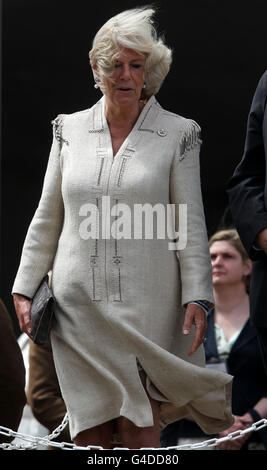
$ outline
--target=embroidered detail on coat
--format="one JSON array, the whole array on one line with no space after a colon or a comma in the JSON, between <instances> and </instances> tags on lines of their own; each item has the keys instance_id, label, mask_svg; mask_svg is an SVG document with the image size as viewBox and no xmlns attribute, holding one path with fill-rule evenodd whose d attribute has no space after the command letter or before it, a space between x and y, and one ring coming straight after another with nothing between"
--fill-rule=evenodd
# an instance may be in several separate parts
<instances>
[{"instance_id":1,"label":"embroidered detail on coat","mask_svg":"<svg viewBox=\"0 0 267 470\"><path fill-rule=\"evenodd\" d=\"M103 133L104 131L104 129L92 129L88 130L88 133Z\"/></svg>"},{"instance_id":2,"label":"embroidered detail on coat","mask_svg":"<svg viewBox=\"0 0 267 470\"><path fill-rule=\"evenodd\" d=\"M127 157L124 157L121 164L118 178L117 185L117 186L121 186L121 181L125 168L126 163L127 161Z\"/></svg>"},{"instance_id":3,"label":"embroidered detail on coat","mask_svg":"<svg viewBox=\"0 0 267 470\"><path fill-rule=\"evenodd\" d=\"M201 129L195 121L191 120L187 122L187 126L180 142L180 155L179 160L183 160L187 152L189 151L199 144L202 143L201 138Z\"/></svg>"},{"instance_id":4,"label":"embroidered detail on coat","mask_svg":"<svg viewBox=\"0 0 267 470\"><path fill-rule=\"evenodd\" d=\"M96 150L97 159L96 160L96 166L95 173L96 185L99 186L100 186L103 168L104 166L104 159L107 158L108 154L106 148L97 147Z\"/></svg>"},{"instance_id":5,"label":"embroidered detail on coat","mask_svg":"<svg viewBox=\"0 0 267 470\"><path fill-rule=\"evenodd\" d=\"M51 121L53 128L55 138L61 143L66 143L64 144L69 145L69 142L63 138L62 134L63 124L63 115L58 115L55 119Z\"/></svg>"},{"instance_id":6,"label":"embroidered detail on coat","mask_svg":"<svg viewBox=\"0 0 267 470\"><path fill-rule=\"evenodd\" d=\"M117 176L117 186L120 187L121 185L122 179L125 172L126 166L128 164L130 157L131 159L135 151L135 148L129 144L128 144L126 148L124 150L122 155L122 159L120 165Z\"/></svg>"},{"instance_id":7,"label":"embroidered detail on coat","mask_svg":"<svg viewBox=\"0 0 267 470\"><path fill-rule=\"evenodd\" d=\"M99 256L98 253L98 240L97 237L94 241L95 246L94 247L94 253L90 255L90 266L92 273L92 300L95 301L99 301L101 300L101 296L99 286L101 281L100 276ZM96 217L96 232L98 233L99 228L98 223L99 223L97 213L98 215L98 211L97 210ZM99 210L99 199L97 196L96 201L96 205Z\"/></svg>"},{"instance_id":8,"label":"embroidered detail on coat","mask_svg":"<svg viewBox=\"0 0 267 470\"><path fill-rule=\"evenodd\" d=\"M114 293L113 297L113 301L120 302L122 301L121 276L121 269L123 261L123 257L119 254L118 244L117 233L117 225L116 228L116 232L114 240L114 250L112 271L113 271L112 282L113 293ZM118 204L119 200L115 199L116 207ZM118 215L115 216L115 221L117 221L118 217Z\"/></svg>"}]
</instances>

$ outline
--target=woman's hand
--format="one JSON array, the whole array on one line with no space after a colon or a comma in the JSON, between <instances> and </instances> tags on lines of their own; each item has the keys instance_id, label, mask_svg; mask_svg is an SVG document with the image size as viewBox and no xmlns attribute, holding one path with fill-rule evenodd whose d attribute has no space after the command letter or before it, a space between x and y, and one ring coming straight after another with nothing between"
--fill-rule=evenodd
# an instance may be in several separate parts
<instances>
[{"instance_id":1,"label":"woman's hand","mask_svg":"<svg viewBox=\"0 0 267 470\"><path fill-rule=\"evenodd\" d=\"M205 339L206 329L207 331L207 325L206 312L199 306L195 304L188 304L186 309L185 318L183 326L183 334L186 335L190 333L192 325L196 326L195 329L194 339L188 354L190 356L195 353L195 352Z\"/></svg>"},{"instance_id":2,"label":"woman's hand","mask_svg":"<svg viewBox=\"0 0 267 470\"><path fill-rule=\"evenodd\" d=\"M232 426L228 429L220 433L219 432L218 438L226 437L227 435L236 431L245 429L251 425L252 423L253 425L253 420L252 416L248 413L244 414L246 415L240 416L234 416L235 421L234 422ZM240 449L243 445L250 435L252 433L247 433L238 439L234 440L231 440L220 443L217 447L218 449L223 450L240 450Z\"/></svg>"},{"instance_id":3,"label":"woman's hand","mask_svg":"<svg viewBox=\"0 0 267 470\"><path fill-rule=\"evenodd\" d=\"M267 229L263 229L257 236L256 238L256 242L260 249L261 248L266 254L267 252Z\"/></svg>"},{"instance_id":4,"label":"woman's hand","mask_svg":"<svg viewBox=\"0 0 267 470\"><path fill-rule=\"evenodd\" d=\"M31 305L32 301L20 294L13 294L14 305L19 323L21 331L25 333L31 338L32 329L31 318Z\"/></svg>"}]
</instances>

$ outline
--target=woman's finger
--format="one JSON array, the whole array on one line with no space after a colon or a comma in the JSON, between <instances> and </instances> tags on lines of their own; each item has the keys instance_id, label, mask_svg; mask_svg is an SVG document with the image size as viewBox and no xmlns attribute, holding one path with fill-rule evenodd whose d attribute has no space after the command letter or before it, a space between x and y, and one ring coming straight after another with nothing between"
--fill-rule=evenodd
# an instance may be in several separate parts
<instances>
[{"instance_id":1,"label":"woman's finger","mask_svg":"<svg viewBox=\"0 0 267 470\"><path fill-rule=\"evenodd\" d=\"M191 330L192 325L194 325L195 329L193 342L190 349L188 353L189 356L193 354L203 342L205 340L205 336L207 327L206 314L203 309L199 306L195 304L189 304L186 310L185 319L183 327L183 334L189 334Z\"/></svg>"},{"instance_id":2,"label":"woman's finger","mask_svg":"<svg viewBox=\"0 0 267 470\"><path fill-rule=\"evenodd\" d=\"M205 338L205 329L199 326L195 328L195 333L193 342L190 349L188 353L189 356L195 353L195 352L202 343L204 342Z\"/></svg>"},{"instance_id":3,"label":"woman's finger","mask_svg":"<svg viewBox=\"0 0 267 470\"><path fill-rule=\"evenodd\" d=\"M193 316L192 316L190 311L186 310L185 318L183 326L183 334L186 335L190 334L193 321Z\"/></svg>"},{"instance_id":4,"label":"woman's finger","mask_svg":"<svg viewBox=\"0 0 267 470\"><path fill-rule=\"evenodd\" d=\"M24 319L25 327L26 331L25 332L29 335L31 335L32 331L32 325L31 320L30 311L27 311L25 314Z\"/></svg>"},{"instance_id":5,"label":"woman's finger","mask_svg":"<svg viewBox=\"0 0 267 470\"><path fill-rule=\"evenodd\" d=\"M17 295L14 300L15 309L17 314L18 319L21 331L25 333L29 336L30 336L32 332L31 313L31 301L27 299L22 296Z\"/></svg>"}]
</instances>

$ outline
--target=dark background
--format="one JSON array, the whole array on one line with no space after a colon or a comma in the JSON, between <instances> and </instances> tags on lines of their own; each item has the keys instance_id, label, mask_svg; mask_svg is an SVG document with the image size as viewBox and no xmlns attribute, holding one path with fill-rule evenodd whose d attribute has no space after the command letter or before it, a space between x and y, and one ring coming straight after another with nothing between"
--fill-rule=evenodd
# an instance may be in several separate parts
<instances>
[{"instance_id":1,"label":"dark background","mask_svg":"<svg viewBox=\"0 0 267 470\"><path fill-rule=\"evenodd\" d=\"M2 6L2 131L1 254L1 297L10 311L17 335L19 331L10 293L18 266L22 247L28 226L38 203L52 138L51 120L61 113L70 113L91 107L101 96L100 92L95 90L89 65L88 54L95 33L107 19L125 9L147 4L143 1L113 0L3 0ZM163 0L154 3L160 8L157 17L159 29L174 52L172 69L157 97L161 105L171 111L196 120L201 125L203 142L201 157L201 166L203 197L209 236L219 227L227 210L226 183L242 155L248 114L252 97L259 79L266 68L266 28L267 0L242 1L188 0Z\"/></svg>"}]
</instances>

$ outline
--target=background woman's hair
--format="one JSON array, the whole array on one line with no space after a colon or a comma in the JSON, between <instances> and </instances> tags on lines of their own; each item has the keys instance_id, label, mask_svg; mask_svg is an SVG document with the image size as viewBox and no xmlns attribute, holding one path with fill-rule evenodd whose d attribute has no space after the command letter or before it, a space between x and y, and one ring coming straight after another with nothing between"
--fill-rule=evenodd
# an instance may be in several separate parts
<instances>
[{"instance_id":1,"label":"background woman's hair","mask_svg":"<svg viewBox=\"0 0 267 470\"><path fill-rule=\"evenodd\" d=\"M153 19L155 12L155 8L147 6L144 7L127 10L109 19L98 31L93 41L92 48L89 53L90 61L92 65L97 64L99 75L110 79L113 70L115 61L119 54L119 45L131 49L146 56L145 75L146 88L143 91L143 98L148 98L158 92L169 71L172 60L172 51L164 42L164 38L158 36ZM100 87L103 92L103 87L100 82Z\"/></svg>"}]
</instances>

